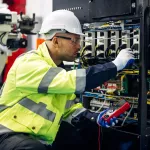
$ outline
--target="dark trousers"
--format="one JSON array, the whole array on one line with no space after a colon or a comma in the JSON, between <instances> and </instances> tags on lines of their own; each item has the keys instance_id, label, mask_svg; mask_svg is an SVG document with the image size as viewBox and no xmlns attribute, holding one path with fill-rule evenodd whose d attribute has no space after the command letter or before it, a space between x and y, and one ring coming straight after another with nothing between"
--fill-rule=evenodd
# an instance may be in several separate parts
<instances>
[{"instance_id":1,"label":"dark trousers","mask_svg":"<svg viewBox=\"0 0 150 150\"><path fill-rule=\"evenodd\" d=\"M55 141L52 146L46 146L40 142L32 138L26 134L20 133L5 134L0 136L0 150L84 150L82 149L89 150L98 150L98 132L97 127L96 125L92 126L87 126L83 129L80 129L80 130L73 127L67 123L66 122L62 122L60 129L55 140Z\"/></svg>"}]
</instances>

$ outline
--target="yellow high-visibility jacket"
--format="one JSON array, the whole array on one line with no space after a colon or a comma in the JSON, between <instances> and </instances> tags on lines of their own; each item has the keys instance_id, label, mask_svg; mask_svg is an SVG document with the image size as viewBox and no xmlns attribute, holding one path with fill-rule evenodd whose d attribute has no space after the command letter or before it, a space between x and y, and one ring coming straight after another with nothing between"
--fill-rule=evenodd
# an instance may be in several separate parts
<instances>
[{"instance_id":1,"label":"yellow high-visibility jacket","mask_svg":"<svg viewBox=\"0 0 150 150\"><path fill-rule=\"evenodd\" d=\"M74 93L82 93L85 89L86 78L86 73L85 69L80 69L76 70L68 71L56 66L49 54L45 41L38 48L38 50L33 50L28 52L17 58L15 62L9 72L4 86L1 92L0 101L0 134L8 132L18 132L29 133L37 139L44 141L48 144L52 144L54 140L60 125L61 120L66 117L71 113L77 108L82 108L82 105L79 103L75 104L74 100L76 97Z\"/></svg>"}]
</instances>

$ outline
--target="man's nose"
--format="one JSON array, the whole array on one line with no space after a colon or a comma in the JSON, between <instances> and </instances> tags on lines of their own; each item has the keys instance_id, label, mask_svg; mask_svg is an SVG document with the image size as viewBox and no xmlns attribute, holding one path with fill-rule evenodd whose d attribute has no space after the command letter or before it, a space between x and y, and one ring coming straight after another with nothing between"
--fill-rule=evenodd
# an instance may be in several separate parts
<instances>
[{"instance_id":1,"label":"man's nose","mask_svg":"<svg viewBox=\"0 0 150 150\"><path fill-rule=\"evenodd\" d=\"M76 46L80 51L81 48L81 44L79 43L77 43Z\"/></svg>"}]
</instances>

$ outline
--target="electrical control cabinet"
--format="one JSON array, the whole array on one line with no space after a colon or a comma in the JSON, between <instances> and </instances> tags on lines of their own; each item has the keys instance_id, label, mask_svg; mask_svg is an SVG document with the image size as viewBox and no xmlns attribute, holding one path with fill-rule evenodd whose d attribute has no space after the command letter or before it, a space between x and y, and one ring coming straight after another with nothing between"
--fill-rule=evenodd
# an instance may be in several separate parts
<instances>
[{"instance_id":1,"label":"electrical control cabinet","mask_svg":"<svg viewBox=\"0 0 150 150\"><path fill-rule=\"evenodd\" d=\"M124 136L131 140L136 146L130 149L148 150L150 147L149 141L150 131L150 58L149 60L150 52L150 8L150 0L88 0L78 1L55 0L53 5L54 10L61 9L72 10L82 23L83 31L86 35L82 40L81 45L81 49L79 55L79 64L82 68L86 68L90 66L98 64L102 64L113 61L117 56L120 51L125 48L129 48L132 50L135 57L135 61L133 65L126 67L123 71L119 72L115 78L108 81L89 91L86 91L82 94L81 99L83 106L91 110L91 111L100 112L100 111L116 104L119 100L123 99L129 102L131 106L131 109L125 113L125 117L123 119L119 118L120 122L119 127L114 128L111 130L101 129L107 133L102 135L108 139L111 135L118 134L120 138L124 142ZM105 150L110 149L109 145L107 147L105 142L102 142L102 150L105 149ZM115 149L121 150L121 148L116 145ZM116 138L112 140L112 144L116 142Z\"/></svg>"},{"instance_id":2,"label":"electrical control cabinet","mask_svg":"<svg viewBox=\"0 0 150 150\"><path fill-rule=\"evenodd\" d=\"M104 140L101 144L103 145L102 148L106 150L112 148L113 144L110 146L106 146L107 137L111 137L110 136L115 133L116 135L119 133L120 140L112 139L113 143L125 142L123 139L123 135L127 134L125 135L131 140L126 140L127 143L132 141L134 146L131 149L148 150L150 146L149 144L150 126L149 122L150 118L149 110L150 106L150 83L149 85L150 77L150 61L149 57L150 51L149 47L150 43L150 19L149 15L150 11L149 6L150 3L149 0L124 1L110 0L102 1L104 0L94 0L89 4L89 12L90 20L92 20L92 23L85 27L85 32L88 32L88 37L85 37L85 43L83 48L81 51L81 63L83 67L86 67L100 63L105 63L114 60L119 52L120 51L125 48L130 48L133 52L135 57L135 61L134 65L128 67L118 74L115 78L92 90L84 93L83 98L84 106L91 109L97 112L116 104L115 103L123 98L131 104L131 109L126 113L126 117L122 121L118 128L113 128L114 130L109 131L110 135L108 133L106 129L103 130ZM113 149L120 149L122 148L117 146Z\"/></svg>"}]
</instances>

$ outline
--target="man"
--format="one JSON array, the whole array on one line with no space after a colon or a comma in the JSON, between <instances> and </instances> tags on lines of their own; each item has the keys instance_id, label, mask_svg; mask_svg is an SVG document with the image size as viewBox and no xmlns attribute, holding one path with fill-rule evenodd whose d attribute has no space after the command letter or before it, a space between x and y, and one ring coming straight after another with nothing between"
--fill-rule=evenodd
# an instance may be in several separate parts
<instances>
[{"instance_id":1,"label":"man","mask_svg":"<svg viewBox=\"0 0 150 150\"><path fill-rule=\"evenodd\" d=\"M62 61L74 61L80 48L80 36L84 36L81 30L81 26L78 19L76 17L72 12L64 10L59 10L51 13L43 22L40 33L45 35L46 41L39 46L37 50L33 50L17 58L9 72L4 86L1 92L0 103L0 149L5 150L19 150L23 149L34 150L39 150L54 149L53 144L54 141L62 120L66 121L79 129L89 123L86 122L96 122L100 125L108 127L115 124L116 118L112 119L110 124L104 122L101 116L104 112L99 114L93 113L87 110L79 103L75 103L74 99L76 98L75 94L80 94L85 91L96 87L100 84L116 76L117 71L121 70L130 62L134 59L132 52L128 49L122 50L114 61L103 65L97 64L99 65L92 66L86 69L82 69L67 71L63 68ZM69 132L67 127L65 133ZM64 140L66 135L63 135ZM74 149L73 145L71 149Z\"/></svg>"}]
</instances>

